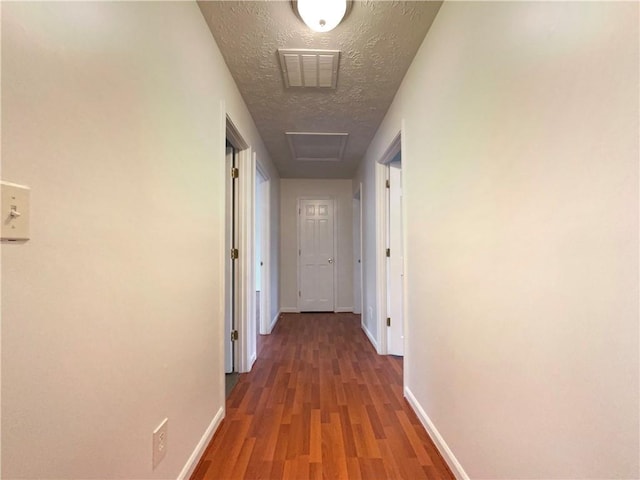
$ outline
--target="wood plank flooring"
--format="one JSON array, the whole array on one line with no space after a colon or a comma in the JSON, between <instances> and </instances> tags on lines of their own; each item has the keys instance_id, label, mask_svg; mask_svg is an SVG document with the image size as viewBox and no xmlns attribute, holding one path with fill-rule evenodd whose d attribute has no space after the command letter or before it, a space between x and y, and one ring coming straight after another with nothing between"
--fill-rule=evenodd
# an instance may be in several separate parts
<instances>
[{"instance_id":1,"label":"wood plank flooring","mask_svg":"<svg viewBox=\"0 0 640 480\"><path fill-rule=\"evenodd\" d=\"M240 375L240 380L227 400L226 415L195 471L192 480L235 479L450 479L454 478L402 394L402 358L378 355L360 328L360 316L352 314L283 314L272 334L261 338L258 358L251 373Z\"/></svg>"}]
</instances>

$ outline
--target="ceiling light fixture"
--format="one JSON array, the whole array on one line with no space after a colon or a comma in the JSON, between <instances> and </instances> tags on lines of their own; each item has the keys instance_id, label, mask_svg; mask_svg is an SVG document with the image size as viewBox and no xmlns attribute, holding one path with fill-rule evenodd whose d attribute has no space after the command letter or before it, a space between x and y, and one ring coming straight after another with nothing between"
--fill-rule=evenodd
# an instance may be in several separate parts
<instances>
[{"instance_id":1,"label":"ceiling light fixture","mask_svg":"<svg viewBox=\"0 0 640 480\"><path fill-rule=\"evenodd\" d=\"M347 12L348 3L347 0L298 0L293 2L294 8L307 26L311 29L317 32L327 32L333 30L342 20Z\"/></svg>"}]
</instances>

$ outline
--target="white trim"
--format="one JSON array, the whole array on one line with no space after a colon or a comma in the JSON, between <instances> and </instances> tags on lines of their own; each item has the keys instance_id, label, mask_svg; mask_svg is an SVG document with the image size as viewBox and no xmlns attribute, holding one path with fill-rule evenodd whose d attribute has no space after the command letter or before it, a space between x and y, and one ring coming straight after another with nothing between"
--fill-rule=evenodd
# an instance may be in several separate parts
<instances>
[{"instance_id":1,"label":"white trim","mask_svg":"<svg viewBox=\"0 0 640 480\"><path fill-rule=\"evenodd\" d=\"M268 334L271 334L277 323L280 318L280 313L281 315L282 311L278 311L274 318L272 319L268 329Z\"/></svg>"},{"instance_id":2,"label":"white trim","mask_svg":"<svg viewBox=\"0 0 640 480\"><path fill-rule=\"evenodd\" d=\"M219 158L214 158L216 169L220 168L220 173L215 177L217 184L212 185L213 191L219 192L218 205L218 220L217 230L220 242L218 250L220 270L219 277L220 286L218 303L219 307L220 328L218 341L222 359L222 370L220 380L223 392L224 391L227 356L227 336L225 332L227 319L225 310L228 291L226 265L229 253L227 249L226 240L228 234L226 220L227 185L226 144L227 121L225 100L220 100L220 126L219 137L221 140L219 147Z\"/></svg>"},{"instance_id":3,"label":"white trim","mask_svg":"<svg viewBox=\"0 0 640 480\"><path fill-rule=\"evenodd\" d=\"M271 222L271 182L267 170L262 164L259 158L256 161L256 168L265 180L264 181L261 188L262 196L261 200L262 206L261 219L262 223L261 242L262 240L261 251L263 265L260 272L261 276L261 297L260 314L261 312L259 334L270 334L270 330L268 317L271 306L270 268L271 264L270 240L271 232L270 228Z\"/></svg>"},{"instance_id":4,"label":"white trim","mask_svg":"<svg viewBox=\"0 0 640 480\"><path fill-rule=\"evenodd\" d=\"M386 319L387 315L387 263L386 250L388 243L387 235L388 207L386 181L388 177L388 165L401 150L404 125L403 120L400 129L385 152L375 165L375 194L376 220L375 224L376 238L376 300L378 335L378 354L388 354ZM405 328L405 346L406 344L407 332ZM403 309L406 313L406 306L403 305Z\"/></svg>"},{"instance_id":5,"label":"white trim","mask_svg":"<svg viewBox=\"0 0 640 480\"><path fill-rule=\"evenodd\" d=\"M300 309L297 307L281 307L280 312L281 313L300 313Z\"/></svg>"},{"instance_id":6,"label":"white trim","mask_svg":"<svg viewBox=\"0 0 640 480\"><path fill-rule=\"evenodd\" d=\"M249 371L250 371L254 364L257 359L257 351L253 353L249 361Z\"/></svg>"},{"instance_id":7,"label":"white trim","mask_svg":"<svg viewBox=\"0 0 640 480\"><path fill-rule=\"evenodd\" d=\"M198 464L202 455L209 444L213 436L224 417L224 408L220 406L220 408L209 425L187 461L181 472L180 472L176 480L184 480L190 478Z\"/></svg>"},{"instance_id":8,"label":"white trim","mask_svg":"<svg viewBox=\"0 0 640 480\"><path fill-rule=\"evenodd\" d=\"M411 367L409 360L411 356L409 349L408 334L409 330L408 297L408 284L407 280L409 267L407 257L408 248L407 217L406 200L408 191L406 187L407 183L404 179L408 178L407 173L408 160L410 156L407 149L407 134L405 120L401 119L401 130L400 137L402 157L402 184L403 206L401 215L402 217L402 230L403 268L402 288L403 296L402 300L403 322L403 333L404 337L403 346L403 352L405 360L403 363L403 385L406 385Z\"/></svg>"},{"instance_id":9,"label":"white trim","mask_svg":"<svg viewBox=\"0 0 640 480\"><path fill-rule=\"evenodd\" d=\"M385 165L389 164L396 156L401 150L401 146L402 128L396 135L385 152L382 156L377 163Z\"/></svg>"},{"instance_id":10,"label":"white trim","mask_svg":"<svg viewBox=\"0 0 640 480\"><path fill-rule=\"evenodd\" d=\"M376 249L375 253L376 263L376 308L378 339L378 353L382 355L387 354L387 335L386 324L387 302L386 256L386 225L387 221L386 196L386 192L387 166L377 163L375 164L375 199L376 213L375 217L376 241Z\"/></svg>"},{"instance_id":11,"label":"white trim","mask_svg":"<svg viewBox=\"0 0 640 480\"><path fill-rule=\"evenodd\" d=\"M374 337L371 333L367 328L365 323L363 322L362 321L361 326L361 327L367 337L376 350L377 351L379 351L377 342L376 341Z\"/></svg>"},{"instance_id":12,"label":"white trim","mask_svg":"<svg viewBox=\"0 0 640 480\"><path fill-rule=\"evenodd\" d=\"M250 347L250 336L252 331L255 337L255 314L256 310L255 301L255 270L254 237L253 233L254 227L254 212L255 172L254 157L251 147L239 152L239 189L240 255L239 261L240 269L241 328L239 328L241 357L239 372L249 372L251 368L251 357L253 353Z\"/></svg>"},{"instance_id":13,"label":"white trim","mask_svg":"<svg viewBox=\"0 0 640 480\"><path fill-rule=\"evenodd\" d=\"M226 108L223 112L225 116L225 138L229 140L237 150L244 150L250 147L248 145L230 117L226 112ZM224 101L223 104L224 107Z\"/></svg>"},{"instance_id":14,"label":"white trim","mask_svg":"<svg viewBox=\"0 0 640 480\"><path fill-rule=\"evenodd\" d=\"M2 450L1 446L2 442L2 421L1 394L0 396L0 479L2 476ZM2 33L2 3L0 0L0 38L2 38L1 31ZM2 385L1 379L2 375L1 374L2 370L1 365L2 364L1 345L2 342L0 340L0 385ZM0 332L4 331L1 329L2 322L2 316L0 313ZM2 123L0 114L0 132ZM2 95L0 90L0 106L1 104L1 99ZM0 286L1 284L1 278L2 276L0 272ZM1 66L1 60L0 63ZM0 270L1 273L1 267ZM6 366L6 360L5 363Z\"/></svg>"},{"instance_id":15,"label":"white trim","mask_svg":"<svg viewBox=\"0 0 640 480\"><path fill-rule=\"evenodd\" d=\"M469 480L469 477L435 426L422 407L409 388L405 386L404 391L405 397L411 406L434 443L454 475L459 480Z\"/></svg>"},{"instance_id":16,"label":"white trim","mask_svg":"<svg viewBox=\"0 0 640 480\"><path fill-rule=\"evenodd\" d=\"M354 309L354 307L352 306L350 307L338 307L334 309L334 313L344 313L346 312L353 313Z\"/></svg>"},{"instance_id":17,"label":"white trim","mask_svg":"<svg viewBox=\"0 0 640 480\"><path fill-rule=\"evenodd\" d=\"M251 365L250 357L253 353L249 347L249 334L252 330L249 324L255 325L255 303L254 256L253 249L254 245L253 230L254 207L253 202L255 183L255 160L251 148L245 141L243 136L235 126L229 115L225 113L225 138L229 140L238 151L238 165L239 170L238 187L238 241L239 255L237 267L238 276L236 302L237 309L236 326L239 335L236 370L241 373L250 371Z\"/></svg>"}]
</instances>

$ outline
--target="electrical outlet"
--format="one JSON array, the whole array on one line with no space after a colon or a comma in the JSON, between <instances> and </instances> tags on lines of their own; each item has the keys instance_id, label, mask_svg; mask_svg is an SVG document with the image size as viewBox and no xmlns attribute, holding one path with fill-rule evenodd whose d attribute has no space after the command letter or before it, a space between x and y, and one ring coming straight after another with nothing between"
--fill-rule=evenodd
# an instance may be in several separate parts
<instances>
[{"instance_id":1,"label":"electrical outlet","mask_svg":"<svg viewBox=\"0 0 640 480\"><path fill-rule=\"evenodd\" d=\"M153 469L155 469L159 463L163 460L166 455L168 438L168 418L165 418L161 424L153 431L153 446L152 457Z\"/></svg>"}]
</instances>

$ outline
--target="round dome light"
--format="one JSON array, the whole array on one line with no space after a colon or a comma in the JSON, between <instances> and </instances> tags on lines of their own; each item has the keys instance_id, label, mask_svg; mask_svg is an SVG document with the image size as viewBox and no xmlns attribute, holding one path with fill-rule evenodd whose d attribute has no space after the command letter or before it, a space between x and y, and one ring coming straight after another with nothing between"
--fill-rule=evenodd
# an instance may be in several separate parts
<instances>
[{"instance_id":1,"label":"round dome light","mask_svg":"<svg viewBox=\"0 0 640 480\"><path fill-rule=\"evenodd\" d=\"M307 26L317 32L327 32L335 28L341 21L346 13L347 5L347 0L298 0L297 5L298 13Z\"/></svg>"}]
</instances>

